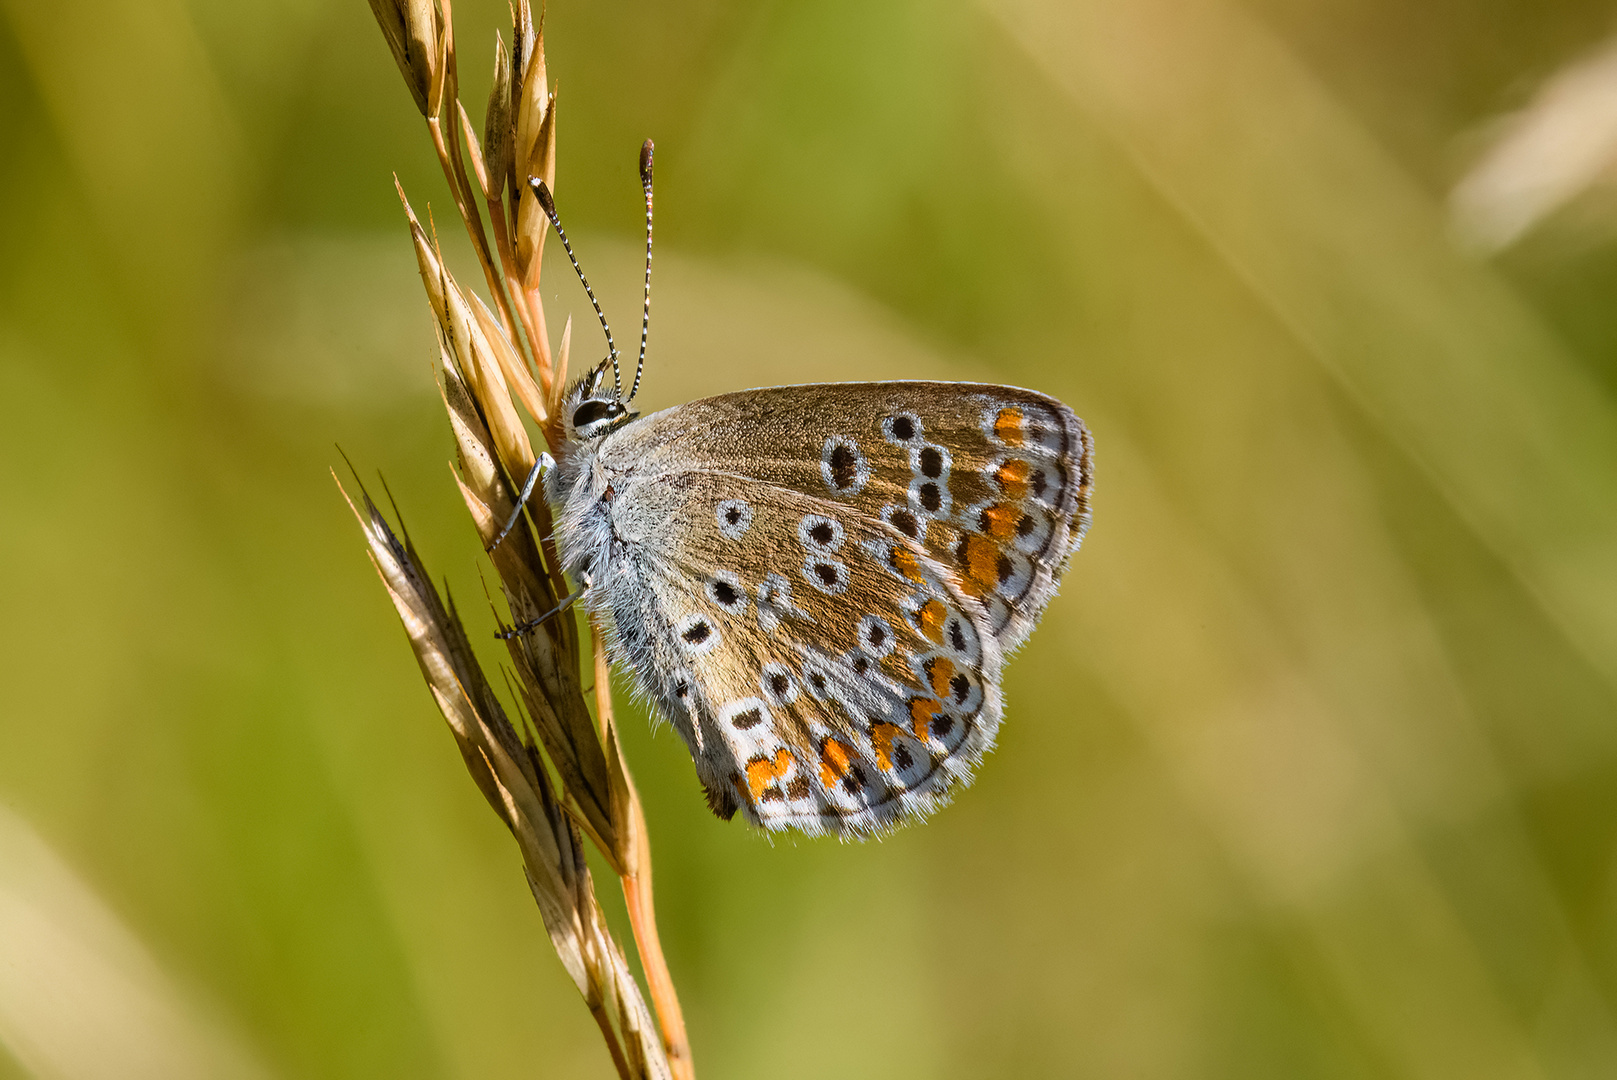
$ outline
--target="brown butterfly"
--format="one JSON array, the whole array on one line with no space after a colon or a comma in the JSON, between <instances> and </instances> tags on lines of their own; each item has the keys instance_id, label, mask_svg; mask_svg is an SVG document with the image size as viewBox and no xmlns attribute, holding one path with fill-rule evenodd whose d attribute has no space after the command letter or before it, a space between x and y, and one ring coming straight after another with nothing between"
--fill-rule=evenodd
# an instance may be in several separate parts
<instances>
[{"instance_id":1,"label":"brown butterfly","mask_svg":"<svg viewBox=\"0 0 1617 1080\"><path fill-rule=\"evenodd\" d=\"M564 400L565 434L544 474L545 491L556 512L556 539L566 571L584 585L576 595L608 628L613 657L686 742L713 811L726 820L739 810L758 827L847 835L876 832L933 810L970 777L1000 727L1002 662L1032 631L1089 524L1093 442L1083 423L1063 403L1032 391L997 385L908 381L787 386L741 391L638 416L622 393L608 329L609 357L572 386ZM650 143L641 160L648 216L647 303L650 268ZM572 257L547 190L537 181L534 189Z\"/></svg>"}]
</instances>

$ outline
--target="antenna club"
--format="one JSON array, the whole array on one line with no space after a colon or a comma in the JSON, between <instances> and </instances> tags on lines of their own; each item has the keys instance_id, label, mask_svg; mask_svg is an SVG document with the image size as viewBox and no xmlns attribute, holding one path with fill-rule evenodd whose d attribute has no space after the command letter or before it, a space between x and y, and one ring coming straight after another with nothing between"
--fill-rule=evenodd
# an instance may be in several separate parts
<instances>
[{"instance_id":1,"label":"antenna club","mask_svg":"<svg viewBox=\"0 0 1617 1080\"><path fill-rule=\"evenodd\" d=\"M557 213L551 192L543 180L537 177L529 177L529 185L541 207L548 217L555 221Z\"/></svg>"},{"instance_id":2,"label":"antenna club","mask_svg":"<svg viewBox=\"0 0 1617 1080\"><path fill-rule=\"evenodd\" d=\"M647 139L641 148L639 163L640 175L643 186L650 187L652 183L654 144L652 140Z\"/></svg>"}]
</instances>

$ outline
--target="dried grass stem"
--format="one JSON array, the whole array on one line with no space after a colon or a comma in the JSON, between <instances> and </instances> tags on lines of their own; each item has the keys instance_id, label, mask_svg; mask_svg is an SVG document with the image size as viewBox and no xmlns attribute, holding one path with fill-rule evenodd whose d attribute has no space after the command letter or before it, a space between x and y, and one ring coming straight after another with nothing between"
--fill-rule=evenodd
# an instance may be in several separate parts
<instances>
[{"instance_id":1,"label":"dried grass stem","mask_svg":"<svg viewBox=\"0 0 1617 1080\"><path fill-rule=\"evenodd\" d=\"M517 840L531 890L558 955L595 1019L620 1077L695 1079L683 1018L656 929L647 825L615 730L607 659L599 626L590 628L596 707L593 718L581 688L582 643L573 617L554 617L506 640L511 667L506 679L527 718L513 726L479 665L454 604L440 599L407 536L401 542L362 488L356 511L375 566L397 609L431 693L448 723L472 778ZM511 620L521 626L552 610L568 591L558 560L549 505L537 497L502 542L493 544L515 508L517 487L538 459L519 411L525 411L553 449L560 444L558 408L566 377L572 325L569 318L554 356L548 343L538 283L548 222L526 181L533 176L555 186L555 94L547 83L542 33L536 32L527 0L515 4L511 53L497 37L494 81L481 142L460 101L451 0L369 0L373 11L427 127L446 182L485 278L490 304L457 283L429 229L424 228L399 187L423 285L439 332L441 393L457 449L456 484L496 572ZM656 1015L656 1024L597 903L581 846L586 835L619 877ZM488 207L492 246L476 203Z\"/></svg>"}]
</instances>

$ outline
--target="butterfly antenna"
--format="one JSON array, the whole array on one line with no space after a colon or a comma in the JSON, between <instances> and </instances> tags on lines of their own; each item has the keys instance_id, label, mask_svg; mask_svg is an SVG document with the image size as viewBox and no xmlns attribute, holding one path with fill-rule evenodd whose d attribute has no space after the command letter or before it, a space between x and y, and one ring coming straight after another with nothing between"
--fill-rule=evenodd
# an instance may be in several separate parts
<instances>
[{"instance_id":1,"label":"butterfly antenna","mask_svg":"<svg viewBox=\"0 0 1617 1080\"><path fill-rule=\"evenodd\" d=\"M576 257L559 219L551 193L543 180L536 177L529 177L529 184L537 200L559 236L568 257L589 298L603 328L609 349L609 358L613 366L615 398L622 399L619 369L619 354L615 347L606 317Z\"/></svg>"},{"instance_id":2,"label":"butterfly antenna","mask_svg":"<svg viewBox=\"0 0 1617 1080\"><path fill-rule=\"evenodd\" d=\"M634 381L627 401L631 401L639 389L645 360L649 327L649 315L651 295L652 241L652 216L653 204L652 183L654 143L649 139L643 144L640 155L640 174L644 191L646 210L646 264L641 342Z\"/></svg>"}]
</instances>

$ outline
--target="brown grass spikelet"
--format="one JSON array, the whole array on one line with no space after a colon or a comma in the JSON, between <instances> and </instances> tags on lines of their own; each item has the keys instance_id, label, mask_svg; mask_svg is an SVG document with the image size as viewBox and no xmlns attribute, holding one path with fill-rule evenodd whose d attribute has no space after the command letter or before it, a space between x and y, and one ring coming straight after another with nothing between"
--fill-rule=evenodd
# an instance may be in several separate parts
<instances>
[{"instance_id":1,"label":"brown grass spikelet","mask_svg":"<svg viewBox=\"0 0 1617 1080\"><path fill-rule=\"evenodd\" d=\"M370 0L370 6L420 112L425 116L429 113L429 100L438 70L442 21L430 0Z\"/></svg>"},{"instance_id":2,"label":"brown grass spikelet","mask_svg":"<svg viewBox=\"0 0 1617 1080\"><path fill-rule=\"evenodd\" d=\"M553 193L555 176L556 100L555 93L546 93L541 37L539 44L541 49L523 82L519 99L513 168L518 179L513 181L513 196L517 201L518 243L517 247L518 265L532 281L537 282L538 269L549 225L547 218L525 180L529 176L543 180Z\"/></svg>"},{"instance_id":3,"label":"brown grass spikelet","mask_svg":"<svg viewBox=\"0 0 1617 1080\"><path fill-rule=\"evenodd\" d=\"M513 153L513 117L511 91L511 57L503 39L496 34L494 72L486 109L483 142L485 166L493 188L485 194L491 200L498 200L510 180L514 166Z\"/></svg>"},{"instance_id":4,"label":"brown grass spikelet","mask_svg":"<svg viewBox=\"0 0 1617 1080\"><path fill-rule=\"evenodd\" d=\"M399 615L432 696L445 717L472 778L517 841L525 873L552 944L601 1029L619 1073L626 1077L664 1078L673 1076L653 1029L651 1017L623 955L609 933L593 889L577 824L555 793L539 749L512 725L476 659L456 608L439 597L407 536L401 541L363 490L359 507L349 500L365 534L372 560Z\"/></svg>"},{"instance_id":5,"label":"brown grass spikelet","mask_svg":"<svg viewBox=\"0 0 1617 1080\"><path fill-rule=\"evenodd\" d=\"M481 138L460 100L450 0L371 0L372 10L426 124L443 173L483 274L488 299L461 285L446 264L432 228L423 225L395 180L439 342L439 389L456 447L454 481L499 581L512 626L502 628L510 664L508 681L525 721L513 725L477 660L454 604L440 599L407 536L401 542L364 491L355 509L375 566L399 615L434 700L448 723L470 774L517 841L534 896L557 954L597 1021L620 1077L694 1078L681 1011L656 933L645 817L621 750L611 706L609 673L598 626L585 638L567 606L572 598L557 559L549 507L540 492L514 517L522 487L541 459L521 415L525 411L547 443L555 444L571 334L570 318L552 355L539 293L541 258L548 222L529 188L529 177L556 182L555 93L548 87L542 35L525 0L515 6L510 50L496 37L494 78ZM655 1013L648 1006L596 902L581 846L586 836L619 877ZM596 676L593 714L581 687L587 647Z\"/></svg>"}]
</instances>

